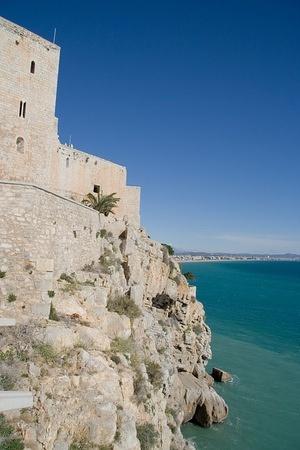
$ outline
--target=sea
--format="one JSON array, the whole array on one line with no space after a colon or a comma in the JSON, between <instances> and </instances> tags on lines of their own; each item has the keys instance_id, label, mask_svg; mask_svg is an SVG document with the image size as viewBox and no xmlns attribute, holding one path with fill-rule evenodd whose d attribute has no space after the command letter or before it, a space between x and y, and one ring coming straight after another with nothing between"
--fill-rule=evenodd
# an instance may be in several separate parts
<instances>
[{"instance_id":1,"label":"sea","mask_svg":"<svg viewBox=\"0 0 300 450\"><path fill-rule=\"evenodd\" d=\"M236 261L232 262L182 263L182 272L192 272L196 278L191 284L197 285L197 297L204 305L206 313L206 322L212 329L212 347L213 357L207 366L209 372L213 366L221 368L233 374L233 381L229 383L215 383L215 389L225 400L229 407L229 416L224 423L214 425L207 430L190 423L183 426L183 435L194 442L198 450L300 450L300 262L288 261Z\"/></svg>"}]
</instances>

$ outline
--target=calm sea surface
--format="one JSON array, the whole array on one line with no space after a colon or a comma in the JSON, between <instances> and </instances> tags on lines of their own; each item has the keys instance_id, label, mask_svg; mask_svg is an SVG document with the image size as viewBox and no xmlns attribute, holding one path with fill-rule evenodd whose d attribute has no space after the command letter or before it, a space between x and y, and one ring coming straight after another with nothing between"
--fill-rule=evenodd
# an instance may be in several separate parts
<instances>
[{"instance_id":1,"label":"calm sea surface","mask_svg":"<svg viewBox=\"0 0 300 450\"><path fill-rule=\"evenodd\" d=\"M192 424L188 424L183 427L185 437L193 439L198 449L221 450L300 450L300 262L224 262L222 263L186 263L182 265L183 272L190 271L196 275L197 295L198 299L203 302L206 312L206 321L212 330L212 341L213 359L209 364L209 369L213 366L220 367L234 374L234 382L226 384L215 384L216 390L224 397L230 408L229 417L224 424L215 425L209 429L202 429Z\"/></svg>"}]
</instances>

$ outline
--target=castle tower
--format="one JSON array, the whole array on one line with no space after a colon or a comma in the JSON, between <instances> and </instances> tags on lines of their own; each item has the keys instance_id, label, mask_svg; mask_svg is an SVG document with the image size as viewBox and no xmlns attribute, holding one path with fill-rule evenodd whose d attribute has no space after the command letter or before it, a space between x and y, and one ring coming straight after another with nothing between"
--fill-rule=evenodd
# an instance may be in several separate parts
<instances>
[{"instance_id":1,"label":"castle tower","mask_svg":"<svg viewBox=\"0 0 300 450\"><path fill-rule=\"evenodd\" d=\"M60 49L55 45L27 30L0 17L0 180L25 181L45 187L49 186L51 156L58 146L57 127L57 121L55 114L56 95Z\"/></svg>"}]
</instances>

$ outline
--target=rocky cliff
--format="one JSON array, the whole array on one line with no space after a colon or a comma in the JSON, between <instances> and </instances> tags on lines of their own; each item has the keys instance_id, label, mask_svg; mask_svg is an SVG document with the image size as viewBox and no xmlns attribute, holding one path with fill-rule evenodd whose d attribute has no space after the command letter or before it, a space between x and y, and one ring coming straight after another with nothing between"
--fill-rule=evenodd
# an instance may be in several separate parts
<instances>
[{"instance_id":1,"label":"rocky cliff","mask_svg":"<svg viewBox=\"0 0 300 450\"><path fill-rule=\"evenodd\" d=\"M57 273L55 282L48 295L51 306L49 318L26 315L20 302L3 294L5 283L12 283L9 271L2 272L1 311L2 316L17 318L17 326L2 330L0 336L1 389L31 390L34 395L34 408L5 414L6 419L11 423L27 449L38 450L97 449L130 450L165 449L180 450L194 448L182 438L180 427L183 423L192 420L205 427L223 420L227 414L227 406L213 389L211 378L205 371L206 362L211 357L210 330L205 323L203 305L195 299L195 290L189 287L177 264L173 261L165 247L149 238L143 230L135 228L125 221L109 219L99 231L97 238L101 244L99 258L84 264L80 271Z\"/></svg>"}]
</instances>

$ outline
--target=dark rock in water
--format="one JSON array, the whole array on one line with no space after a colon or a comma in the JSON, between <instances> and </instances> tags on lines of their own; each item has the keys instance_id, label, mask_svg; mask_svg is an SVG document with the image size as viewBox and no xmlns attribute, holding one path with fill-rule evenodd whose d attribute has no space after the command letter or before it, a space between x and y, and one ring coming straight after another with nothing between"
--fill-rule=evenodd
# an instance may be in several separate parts
<instances>
[{"instance_id":1,"label":"dark rock in water","mask_svg":"<svg viewBox=\"0 0 300 450\"><path fill-rule=\"evenodd\" d=\"M232 380L232 375L229 373L218 368L213 368L212 371L211 375L214 379L215 381L220 382L226 382Z\"/></svg>"}]
</instances>

